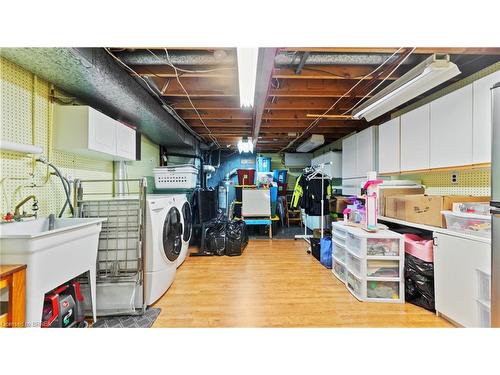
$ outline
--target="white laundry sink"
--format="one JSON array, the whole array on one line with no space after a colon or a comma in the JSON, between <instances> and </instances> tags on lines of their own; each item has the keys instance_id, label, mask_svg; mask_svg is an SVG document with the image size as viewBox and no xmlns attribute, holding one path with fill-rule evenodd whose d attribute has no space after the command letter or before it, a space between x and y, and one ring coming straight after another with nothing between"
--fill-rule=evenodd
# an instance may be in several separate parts
<instances>
[{"instance_id":1,"label":"white laundry sink","mask_svg":"<svg viewBox=\"0 0 500 375\"><path fill-rule=\"evenodd\" d=\"M96 266L98 244L102 223L107 219L93 218L67 218L55 219L54 229L49 230L49 218L42 218L23 222L5 223L0 225L0 264L27 264L26 289L26 326L40 326L42 314L44 294L84 272L89 272L92 305L94 322L96 318L95 295Z\"/></svg>"}]
</instances>

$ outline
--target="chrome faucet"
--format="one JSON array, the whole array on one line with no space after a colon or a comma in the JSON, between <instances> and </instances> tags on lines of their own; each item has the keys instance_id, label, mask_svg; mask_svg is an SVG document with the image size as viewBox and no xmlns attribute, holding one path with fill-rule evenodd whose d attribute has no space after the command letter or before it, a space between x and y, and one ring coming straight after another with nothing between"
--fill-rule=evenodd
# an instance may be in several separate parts
<instances>
[{"instance_id":1,"label":"chrome faucet","mask_svg":"<svg viewBox=\"0 0 500 375\"><path fill-rule=\"evenodd\" d=\"M37 198L33 195L31 195L25 198L15 206L14 216L14 220L19 221L24 218L31 217L37 217L37 212L39 208L38 206L38 202ZM20 212L20 208L31 199L33 200L32 209L33 213L32 214L28 214L23 210L22 215Z\"/></svg>"}]
</instances>

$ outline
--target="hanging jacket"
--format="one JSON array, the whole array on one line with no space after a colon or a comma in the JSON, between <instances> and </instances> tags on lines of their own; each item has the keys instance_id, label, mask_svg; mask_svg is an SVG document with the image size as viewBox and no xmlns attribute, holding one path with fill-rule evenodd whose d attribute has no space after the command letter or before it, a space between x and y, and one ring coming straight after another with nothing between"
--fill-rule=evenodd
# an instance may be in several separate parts
<instances>
[{"instance_id":1,"label":"hanging jacket","mask_svg":"<svg viewBox=\"0 0 500 375\"><path fill-rule=\"evenodd\" d=\"M303 188L301 182L302 181L303 183L304 179L303 175L300 175L296 180L294 190L290 204L291 209L292 208L296 208L300 206L302 195L303 197Z\"/></svg>"}]
</instances>

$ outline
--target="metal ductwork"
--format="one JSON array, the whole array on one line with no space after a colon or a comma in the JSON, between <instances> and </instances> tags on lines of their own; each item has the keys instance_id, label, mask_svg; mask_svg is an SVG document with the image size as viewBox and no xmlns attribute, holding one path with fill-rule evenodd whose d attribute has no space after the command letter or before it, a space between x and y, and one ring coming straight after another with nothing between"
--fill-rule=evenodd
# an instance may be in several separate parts
<instances>
[{"instance_id":1,"label":"metal ductwork","mask_svg":"<svg viewBox=\"0 0 500 375\"><path fill-rule=\"evenodd\" d=\"M199 142L193 135L188 133L172 115L162 108L161 104L118 64L104 49L98 48L1 48L0 55L41 77L71 95L111 117L120 121L137 127L139 131L147 136L155 143L169 147L175 147L181 149L199 149Z\"/></svg>"},{"instance_id":2,"label":"metal ductwork","mask_svg":"<svg viewBox=\"0 0 500 375\"><path fill-rule=\"evenodd\" d=\"M282 67L312 65L380 65L392 55L384 53L376 53L372 54L364 53L328 53L310 52L304 60L304 53L299 53L287 51L277 52L274 62L276 67ZM215 53L207 51L173 51L169 51L170 60L172 64L179 67L186 66L237 66L237 58L235 53L231 51L225 51L219 55ZM152 51L155 55L148 51L141 50L133 51L129 51L117 52L115 53L122 61L128 65L169 65L165 52L160 50ZM419 56L411 55L404 63L404 65L417 63L423 59ZM395 61L398 57L396 54L389 62Z\"/></svg>"},{"instance_id":3,"label":"metal ductwork","mask_svg":"<svg viewBox=\"0 0 500 375\"><path fill-rule=\"evenodd\" d=\"M236 66L237 60L235 51L217 50L221 53L217 53L208 51L183 51L169 50L168 53L170 59L170 63L167 58L164 50L156 50L148 51L140 50L138 51L131 51L115 52L116 56L121 60L128 65L167 65L172 64L177 67L198 65L203 66Z\"/></svg>"},{"instance_id":4,"label":"metal ductwork","mask_svg":"<svg viewBox=\"0 0 500 375\"><path fill-rule=\"evenodd\" d=\"M389 58L392 54L384 54L348 53L309 53L304 61L302 60L303 54L301 53L287 52L279 52L275 58L275 66L278 67L313 65L380 65ZM415 56L410 56L403 64L413 64L417 61L420 61L419 57ZM400 56L396 55L387 63L389 63L394 61Z\"/></svg>"}]
</instances>

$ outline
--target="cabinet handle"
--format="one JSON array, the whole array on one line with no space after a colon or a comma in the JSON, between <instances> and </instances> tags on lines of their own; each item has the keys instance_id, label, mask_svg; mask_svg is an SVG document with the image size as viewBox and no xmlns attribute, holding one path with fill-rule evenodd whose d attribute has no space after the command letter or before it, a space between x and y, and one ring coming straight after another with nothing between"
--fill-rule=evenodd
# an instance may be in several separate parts
<instances>
[{"instance_id":1,"label":"cabinet handle","mask_svg":"<svg viewBox=\"0 0 500 375\"><path fill-rule=\"evenodd\" d=\"M433 244L434 246L438 246L437 239L437 237L433 237Z\"/></svg>"}]
</instances>

